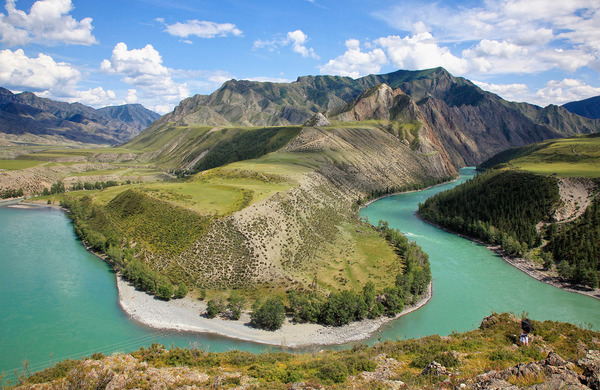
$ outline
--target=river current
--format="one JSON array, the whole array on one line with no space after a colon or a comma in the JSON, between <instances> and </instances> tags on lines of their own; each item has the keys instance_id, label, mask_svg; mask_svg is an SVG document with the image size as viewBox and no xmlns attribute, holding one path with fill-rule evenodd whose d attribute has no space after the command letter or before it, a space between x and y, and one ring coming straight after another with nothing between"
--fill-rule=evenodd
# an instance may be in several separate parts
<instances>
[{"instance_id":1,"label":"river current","mask_svg":"<svg viewBox=\"0 0 600 390\"><path fill-rule=\"evenodd\" d=\"M27 360L30 371L36 371L65 358L77 358L99 352L131 351L156 342L167 346L176 345L182 347L197 346L214 352L235 349L257 352L276 349L268 346L210 335L151 329L129 319L119 307L114 274L108 265L85 249L74 233L71 223L62 211L46 207L27 209L0 206L0 372L11 373ZM376 224L378 220L385 220L417 242L430 256L434 287L432 300L422 308L386 325L367 342L372 343L378 340L419 337L432 334L447 335L454 331L465 331L477 327L483 317L493 312L509 311L518 314L524 312L534 319L565 321L600 330L600 301L573 293L563 291L534 280L508 264L487 248L429 225L414 216L419 203L438 192L451 188L473 176L473 169L462 169L460 180L426 190L382 198L361 210L361 215Z\"/></svg>"}]
</instances>

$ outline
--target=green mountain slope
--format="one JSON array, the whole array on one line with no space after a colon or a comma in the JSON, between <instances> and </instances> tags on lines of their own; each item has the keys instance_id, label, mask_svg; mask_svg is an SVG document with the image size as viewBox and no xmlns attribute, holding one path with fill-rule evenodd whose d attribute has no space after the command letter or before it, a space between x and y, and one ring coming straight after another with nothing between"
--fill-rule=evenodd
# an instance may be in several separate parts
<instances>
[{"instance_id":1,"label":"green mountain slope","mask_svg":"<svg viewBox=\"0 0 600 390\"><path fill-rule=\"evenodd\" d=\"M419 213L427 220L434 222L450 229L501 247L508 255L524 257L533 262L532 268L539 269L549 275L546 279L560 285L563 281L595 289L599 288L600 272L600 196L600 136L593 135L551 140L521 148L511 149L498 154L481 165L489 171L453 189L430 198L419 209ZM589 292L595 296L600 296L597 290Z\"/></svg>"}]
</instances>

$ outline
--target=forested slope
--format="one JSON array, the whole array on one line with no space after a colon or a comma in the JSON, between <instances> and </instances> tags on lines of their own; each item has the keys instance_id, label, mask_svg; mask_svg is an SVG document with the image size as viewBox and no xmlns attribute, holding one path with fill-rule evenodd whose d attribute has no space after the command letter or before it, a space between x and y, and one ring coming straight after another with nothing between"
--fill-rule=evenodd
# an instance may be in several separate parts
<instances>
[{"instance_id":1,"label":"forested slope","mask_svg":"<svg viewBox=\"0 0 600 390\"><path fill-rule=\"evenodd\" d=\"M540 263L545 271L559 276L573 283L594 288L599 286L600 266L600 223L598 190L600 186L598 163L598 135L589 136L552 140L500 153L483 164L488 170L470 181L427 200L419 209L419 214L424 218L452 230L502 247L510 256L521 256Z\"/></svg>"}]
</instances>

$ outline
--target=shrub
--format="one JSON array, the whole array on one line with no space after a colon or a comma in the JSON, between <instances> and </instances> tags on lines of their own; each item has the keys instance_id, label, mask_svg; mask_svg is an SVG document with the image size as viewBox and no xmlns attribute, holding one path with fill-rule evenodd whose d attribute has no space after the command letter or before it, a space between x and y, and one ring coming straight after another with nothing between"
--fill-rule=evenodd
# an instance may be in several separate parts
<instances>
[{"instance_id":1,"label":"shrub","mask_svg":"<svg viewBox=\"0 0 600 390\"><path fill-rule=\"evenodd\" d=\"M187 287L185 283L181 282L181 284L180 282L177 289L175 292L174 298L179 299L183 298L187 295L188 291Z\"/></svg>"},{"instance_id":2,"label":"shrub","mask_svg":"<svg viewBox=\"0 0 600 390\"><path fill-rule=\"evenodd\" d=\"M285 316L285 309L280 297L274 297L267 300L267 301L251 313L251 322L255 327L272 331L279 329L283 323Z\"/></svg>"},{"instance_id":3,"label":"shrub","mask_svg":"<svg viewBox=\"0 0 600 390\"><path fill-rule=\"evenodd\" d=\"M207 309L206 314L207 318L213 318L217 316L221 311L220 305L214 300L209 300L207 303Z\"/></svg>"},{"instance_id":4,"label":"shrub","mask_svg":"<svg viewBox=\"0 0 600 390\"><path fill-rule=\"evenodd\" d=\"M157 293L158 297L164 300L170 300L173 295L174 289L173 290L173 286L166 278L161 280L157 288Z\"/></svg>"},{"instance_id":5,"label":"shrub","mask_svg":"<svg viewBox=\"0 0 600 390\"><path fill-rule=\"evenodd\" d=\"M349 374L348 369L345 364L338 360L330 360L325 362L319 369L317 376L322 380L331 382L335 383L339 383L344 382L347 378Z\"/></svg>"}]
</instances>

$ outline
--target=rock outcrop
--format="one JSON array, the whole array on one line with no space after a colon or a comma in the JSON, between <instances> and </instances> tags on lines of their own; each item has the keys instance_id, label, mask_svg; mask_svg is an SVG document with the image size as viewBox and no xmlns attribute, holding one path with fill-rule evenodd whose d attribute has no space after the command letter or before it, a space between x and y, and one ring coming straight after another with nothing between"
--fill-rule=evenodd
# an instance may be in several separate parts
<instances>
[{"instance_id":1,"label":"rock outcrop","mask_svg":"<svg viewBox=\"0 0 600 390\"><path fill-rule=\"evenodd\" d=\"M568 362L555 353L551 351L545 360L526 364L522 363L502 371L492 371L479 375L474 386L475 390L517 390L523 388L534 390L551 389L596 390L600 389L600 351L589 351L585 357L576 363ZM518 380L536 382L530 386L520 387L512 383ZM580 375L578 371L584 371Z\"/></svg>"}]
</instances>

